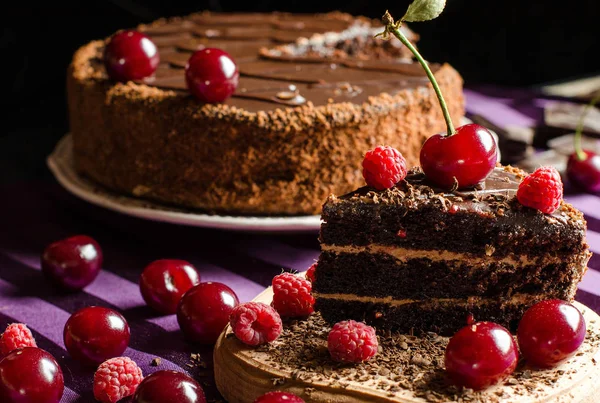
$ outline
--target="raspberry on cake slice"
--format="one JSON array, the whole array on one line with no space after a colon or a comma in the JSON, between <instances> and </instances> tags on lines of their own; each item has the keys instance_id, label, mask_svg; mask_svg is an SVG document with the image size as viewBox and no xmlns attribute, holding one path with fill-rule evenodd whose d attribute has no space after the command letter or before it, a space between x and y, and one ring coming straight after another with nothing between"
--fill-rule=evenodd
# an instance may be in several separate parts
<instances>
[{"instance_id":1,"label":"raspberry on cake slice","mask_svg":"<svg viewBox=\"0 0 600 403\"><path fill-rule=\"evenodd\" d=\"M516 195L519 202L524 205L541 211L547 214L553 213L560 205L563 195L563 185L558 171L553 167L540 167L531 174L524 178L520 184Z\"/></svg>"}]
</instances>

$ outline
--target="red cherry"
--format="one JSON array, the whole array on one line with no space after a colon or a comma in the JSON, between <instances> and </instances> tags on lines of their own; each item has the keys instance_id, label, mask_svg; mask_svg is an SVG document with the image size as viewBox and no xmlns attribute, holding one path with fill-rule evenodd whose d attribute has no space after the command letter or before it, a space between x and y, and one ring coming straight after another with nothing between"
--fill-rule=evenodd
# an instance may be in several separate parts
<instances>
[{"instance_id":1,"label":"red cherry","mask_svg":"<svg viewBox=\"0 0 600 403\"><path fill-rule=\"evenodd\" d=\"M579 160L576 153L570 154L567 164L567 176L573 183L587 191L594 192L600 192L600 155L588 150L582 150L585 155L585 160Z\"/></svg>"},{"instance_id":2,"label":"red cherry","mask_svg":"<svg viewBox=\"0 0 600 403\"><path fill-rule=\"evenodd\" d=\"M41 349L34 347L25 347L12 352L0 361L0 402L15 403L59 403L64 391L64 380L62 370L52 355Z\"/></svg>"},{"instance_id":3,"label":"red cherry","mask_svg":"<svg viewBox=\"0 0 600 403\"><path fill-rule=\"evenodd\" d=\"M93 306L81 309L73 314L66 322L63 335L66 348L72 357L86 365L95 366L111 358L121 356L129 344L130 336L130 329L128 323L120 313L104 307Z\"/></svg>"},{"instance_id":4,"label":"red cherry","mask_svg":"<svg viewBox=\"0 0 600 403\"><path fill-rule=\"evenodd\" d=\"M156 70L159 63L159 55L157 47L151 39L144 34L133 30L126 30L117 33L112 36L106 46L104 52L104 61L107 72L110 78L117 81L125 82L131 80L138 80L152 75Z\"/></svg>"},{"instance_id":5,"label":"red cherry","mask_svg":"<svg viewBox=\"0 0 600 403\"><path fill-rule=\"evenodd\" d=\"M54 283L68 290L78 290L82 289L91 283L97 276L101 268L103 260L103 254L99 245L95 240L88 236L82 235L78 235L55 242L46 247L42 255L41 262L42 272Z\"/></svg>"},{"instance_id":6,"label":"red cherry","mask_svg":"<svg viewBox=\"0 0 600 403\"><path fill-rule=\"evenodd\" d=\"M191 93L201 101L207 103L216 103L223 102L234 93L239 81L239 72L237 66L229 54L220 49L214 48L205 48L195 52L189 59L185 69L185 74L187 85Z\"/></svg>"},{"instance_id":7,"label":"red cherry","mask_svg":"<svg viewBox=\"0 0 600 403\"><path fill-rule=\"evenodd\" d=\"M200 276L194 266L187 262L182 260L163 259L155 261L148 265L144 270L140 278L140 291L145 301L149 306L158 311L165 314L172 314L176 313L179 301L185 292L200 282Z\"/></svg>"},{"instance_id":8,"label":"red cherry","mask_svg":"<svg viewBox=\"0 0 600 403\"><path fill-rule=\"evenodd\" d=\"M154 373L146 377L137 388L132 399L132 403L162 403L166 402L189 403L206 403L205 395L201 386L192 378L183 373L169 370L162 370Z\"/></svg>"},{"instance_id":9,"label":"red cherry","mask_svg":"<svg viewBox=\"0 0 600 403\"><path fill-rule=\"evenodd\" d=\"M521 352L530 365L545 368L553 367L574 354L584 341L586 333L586 325L585 320L579 310L572 305L562 300L545 300L534 305L525 312L519 324L517 333L519 345Z\"/></svg>"},{"instance_id":10,"label":"red cherry","mask_svg":"<svg viewBox=\"0 0 600 403\"><path fill-rule=\"evenodd\" d=\"M256 399L253 403L305 403L305 401L296 395L292 393L280 391L272 391L267 393L266 393Z\"/></svg>"},{"instance_id":11,"label":"red cherry","mask_svg":"<svg viewBox=\"0 0 600 403\"><path fill-rule=\"evenodd\" d=\"M475 124L467 124L456 129L456 134L449 136L442 134L436 134L427 139L423 145L420 154L420 162L425 175L434 183L447 189L453 188L456 179L459 188L466 188L475 186L486 178L497 164L497 148L495 140L489 130L482 126Z\"/></svg>"},{"instance_id":12,"label":"red cherry","mask_svg":"<svg viewBox=\"0 0 600 403\"><path fill-rule=\"evenodd\" d=\"M234 307L238 305L239 301L237 295L227 286L221 283L215 282L205 282L192 287L189 291L185 293L179 303L177 311L177 319L180 327L186 337L195 342L206 344L214 344L220 334L228 323L230 314Z\"/></svg>"},{"instance_id":13,"label":"red cherry","mask_svg":"<svg viewBox=\"0 0 600 403\"><path fill-rule=\"evenodd\" d=\"M463 327L451 338L446 349L445 358L446 370L450 378L455 384L477 390L485 388L501 381L513 372L517 364L518 356L517 348L513 338L509 331L500 325L490 322L480 322Z\"/></svg>"}]
</instances>

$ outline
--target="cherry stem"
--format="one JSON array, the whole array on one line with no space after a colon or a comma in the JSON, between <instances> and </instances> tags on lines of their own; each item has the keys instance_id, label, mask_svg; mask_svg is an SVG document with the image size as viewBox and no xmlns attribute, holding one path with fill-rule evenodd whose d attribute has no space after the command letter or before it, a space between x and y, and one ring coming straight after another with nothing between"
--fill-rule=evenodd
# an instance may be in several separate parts
<instances>
[{"instance_id":1,"label":"cherry stem","mask_svg":"<svg viewBox=\"0 0 600 403\"><path fill-rule=\"evenodd\" d=\"M404 35L400 30L401 20L396 25L387 11L383 19L384 24L386 24L386 32L393 34L397 38L412 52L425 71L433 87L437 97L445 119L447 128L447 135L450 136L455 134L455 129L451 119L447 105L444 99L440 88L434 76L427 63L417 50Z\"/></svg>"},{"instance_id":2,"label":"cherry stem","mask_svg":"<svg viewBox=\"0 0 600 403\"><path fill-rule=\"evenodd\" d=\"M577 125L574 140L574 145L576 154L579 161L584 161L587 157L586 153L583 152L582 145L582 135L584 124L585 118L589 111L600 99L600 93L595 96L592 99L585 107L581 115Z\"/></svg>"}]
</instances>

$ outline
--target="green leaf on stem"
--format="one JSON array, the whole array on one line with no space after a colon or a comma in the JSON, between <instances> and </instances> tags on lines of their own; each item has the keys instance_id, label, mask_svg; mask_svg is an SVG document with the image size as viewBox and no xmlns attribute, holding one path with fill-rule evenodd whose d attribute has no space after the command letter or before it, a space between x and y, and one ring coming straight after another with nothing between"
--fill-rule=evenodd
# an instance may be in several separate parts
<instances>
[{"instance_id":1,"label":"green leaf on stem","mask_svg":"<svg viewBox=\"0 0 600 403\"><path fill-rule=\"evenodd\" d=\"M406 13L402 19L404 21L413 22L426 21L434 19L438 17L442 12L446 4L446 0L414 0L408 8Z\"/></svg>"}]
</instances>

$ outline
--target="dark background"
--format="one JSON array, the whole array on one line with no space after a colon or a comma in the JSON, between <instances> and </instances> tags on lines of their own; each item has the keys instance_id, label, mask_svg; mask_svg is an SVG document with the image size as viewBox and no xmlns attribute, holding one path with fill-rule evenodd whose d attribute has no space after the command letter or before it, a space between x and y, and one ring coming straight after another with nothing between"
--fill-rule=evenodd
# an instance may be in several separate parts
<instances>
[{"instance_id":1,"label":"dark background","mask_svg":"<svg viewBox=\"0 0 600 403\"><path fill-rule=\"evenodd\" d=\"M58 139L68 130L65 102L65 72L74 50L90 40L105 37L118 29L129 27L165 16L181 15L205 9L220 11L264 11L319 12L338 10L377 18L387 9L396 17L400 17L409 4L409 0L333 0L281 0L277 1L261 0L240 2L215 0L203 1L158 1L128 0L124 1L30 2L10 0L10 5L0 5L0 48L4 81L2 99L2 126L0 130L0 181L47 176L44 159ZM594 61L598 58L598 18L600 14L600 3L596 0L548 1L520 0L449 0L445 12L437 20L410 25L421 35L420 49L427 60L448 61L460 71L468 85L487 83L508 86L529 86L597 73L600 68Z\"/></svg>"}]
</instances>

